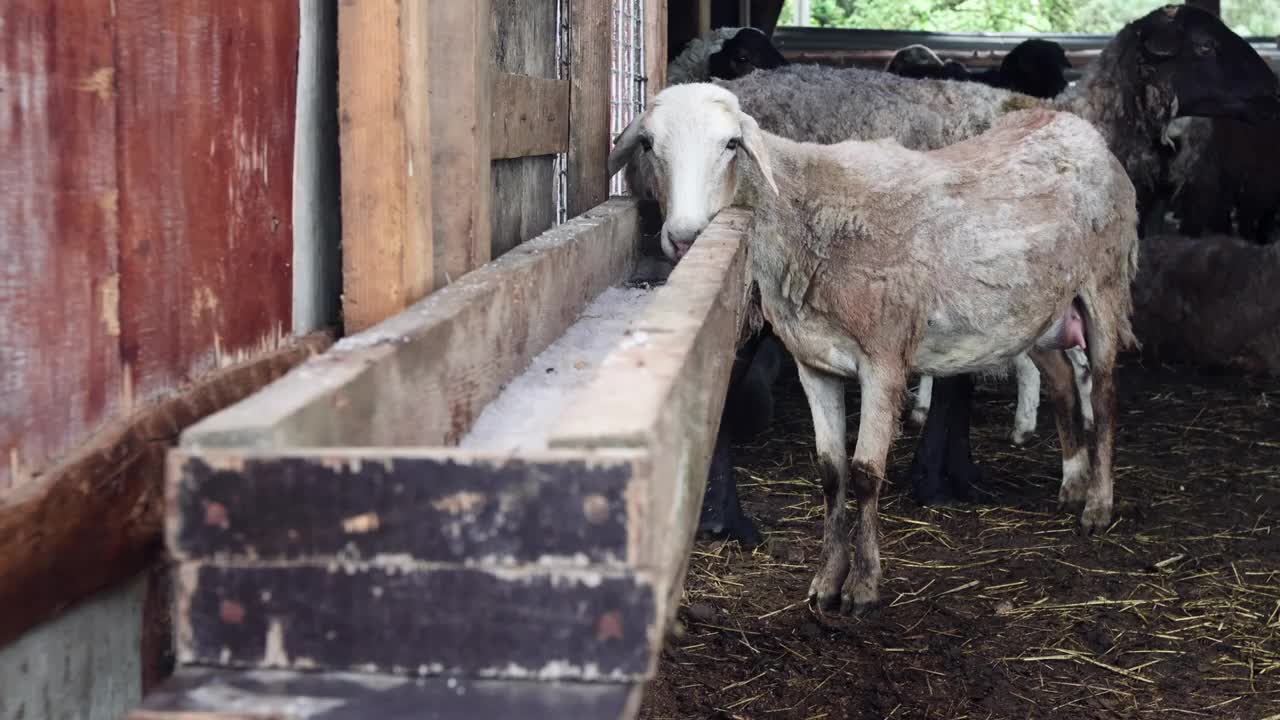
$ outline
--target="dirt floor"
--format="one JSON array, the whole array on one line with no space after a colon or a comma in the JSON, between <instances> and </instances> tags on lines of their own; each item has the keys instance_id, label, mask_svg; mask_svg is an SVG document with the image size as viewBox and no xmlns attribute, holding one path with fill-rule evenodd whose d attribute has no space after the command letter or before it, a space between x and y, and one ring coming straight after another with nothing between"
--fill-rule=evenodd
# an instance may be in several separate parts
<instances>
[{"instance_id":1,"label":"dirt floor","mask_svg":"<svg viewBox=\"0 0 1280 720\"><path fill-rule=\"evenodd\" d=\"M909 426L893 448L887 494L882 504L883 607L860 619L815 616L803 602L819 546L821 511L810 416L792 366L779 382L779 416L764 441L735 449L743 504L768 538L763 547L746 553L735 543L698 543L677 625L641 714L642 718L1165 718L1280 719L1280 380L1261 381L1166 367L1142 367L1130 359L1120 378L1122 424L1116 464L1117 519L1107 533L1090 541L1074 534L1074 519L1055 508L1061 464L1050 408L1042 404L1038 438L1020 450L1009 443L1014 401L1012 381L979 386L974 458L986 466L991 504L962 509L922 510L905 495L903 482L916 437Z\"/></svg>"}]
</instances>

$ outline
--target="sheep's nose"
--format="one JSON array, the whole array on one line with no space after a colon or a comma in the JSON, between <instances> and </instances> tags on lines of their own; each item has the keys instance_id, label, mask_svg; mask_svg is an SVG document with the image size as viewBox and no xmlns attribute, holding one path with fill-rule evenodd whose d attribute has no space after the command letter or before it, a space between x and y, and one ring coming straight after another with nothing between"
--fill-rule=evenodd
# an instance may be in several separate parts
<instances>
[{"instance_id":1,"label":"sheep's nose","mask_svg":"<svg viewBox=\"0 0 1280 720\"><path fill-rule=\"evenodd\" d=\"M675 248L678 256L683 256L691 246L705 223L684 221L669 222L666 228L667 237Z\"/></svg>"}]
</instances>

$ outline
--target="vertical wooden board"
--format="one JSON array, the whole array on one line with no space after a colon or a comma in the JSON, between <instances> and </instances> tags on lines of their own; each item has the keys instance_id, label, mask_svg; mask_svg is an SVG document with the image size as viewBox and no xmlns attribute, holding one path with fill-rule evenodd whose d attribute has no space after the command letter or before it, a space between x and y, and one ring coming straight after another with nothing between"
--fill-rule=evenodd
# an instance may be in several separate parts
<instances>
[{"instance_id":1,"label":"vertical wooden board","mask_svg":"<svg viewBox=\"0 0 1280 720\"><path fill-rule=\"evenodd\" d=\"M120 303L121 351L134 401L149 399L216 367L275 348L286 334L291 320L292 188L299 3L249 0L114 0L117 34L121 257Z\"/></svg>"},{"instance_id":2,"label":"vertical wooden board","mask_svg":"<svg viewBox=\"0 0 1280 720\"><path fill-rule=\"evenodd\" d=\"M490 124L490 0L455 2L448 0L428 0L422 4L429 18L430 31L426 49L431 76L440 80L429 84L431 164L432 182L433 255L435 287L441 287L490 260L491 197Z\"/></svg>"},{"instance_id":3,"label":"vertical wooden board","mask_svg":"<svg viewBox=\"0 0 1280 720\"><path fill-rule=\"evenodd\" d=\"M609 187L607 160L610 145L610 21L611 3L594 0L569 0L571 29L569 33L571 97L567 187L567 212L569 216L577 215L607 199Z\"/></svg>"},{"instance_id":4,"label":"vertical wooden board","mask_svg":"<svg viewBox=\"0 0 1280 720\"><path fill-rule=\"evenodd\" d=\"M121 389L116 163L114 150L116 81L110 8L105 3L74 0L6 0L0 22L0 401L0 491L24 482L93 432L118 407Z\"/></svg>"},{"instance_id":5,"label":"vertical wooden board","mask_svg":"<svg viewBox=\"0 0 1280 720\"><path fill-rule=\"evenodd\" d=\"M645 70L647 79L646 86L646 108L653 97L666 86L667 49L668 37L668 0L645 0Z\"/></svg>"},{"instance_id":6,"label":"vertical wooden board","mask_svg":"<svg viewBox=\"0 0 1280 720\"><path fill-rule=\"evenodd\" d=\"M491 257L496 257L551 227L555 221L555 190L554 155L493 161L491 171ZM492 38L491 52L494 70L535 77L556 78L556 0L491 0Z\"/></svg>"}]
</instances>

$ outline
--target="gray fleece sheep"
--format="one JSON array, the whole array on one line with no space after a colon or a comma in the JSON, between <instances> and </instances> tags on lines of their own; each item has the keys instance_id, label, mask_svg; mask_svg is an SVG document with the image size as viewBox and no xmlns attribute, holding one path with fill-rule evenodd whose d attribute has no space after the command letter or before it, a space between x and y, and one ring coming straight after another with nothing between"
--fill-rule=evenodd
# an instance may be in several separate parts
<instances>
[{"instance_id":1,"label":"gray fleece sheep","mask_svg":"<svg viewBox=\"0 0 1280 720\"><path fill-rule=\"evenodd\" d=\"M826 505L823 550L809 593L811 604L857 610L877 601L879 580L878 497L909 371L948 375L976 372L1030 352L1050 380L1050 395L1058 411L1065 466L1078 472L1064 476L1059 499L1078 511L1085 531L1099 531L1110 525L1115 411L1114 365L1117 352L1132 344L1130 286L1138 264L1134 186L1098 131L1078 116L1042 109L1006 114L980 136L927 153L907 149L891 139L833 144L799 143L762 131L729 91L710 83L668 87L618 143L639 142L654 162L656 186L671 208L663 227L677 247L690 244L720 210L734 203L752 208L748 259L768 322L796 361L813 417ZM861 413L852 465L846 451L845 379L861 383ZM1093 383L1088 395L1078 390L1065 349L1087 348ZM849 555L846 497L850 487L860 506L853 555ZM1080 402L1092 407L1092 423L1080 412Z\"/></svg>"},{"instance_id":2,"label":"gray fleece sheep","mask_svg":"<svg viewBox=\"0 0 1280 720\"><path fill-rule=\"evenodd\" d=\"M1280 375L1280 292L1280 243L1262 247L1240 238L1219 235L1191 238L1175 235L1145 237L1142 242L1143 269L1134 285L1134 329L1145 351L1161 359L1184 361L1213 367L1230 368Z\"/></svg>"},{"instance_id":3,"label":"gray fleece sheep","mask_svg":"<svg viewBox=\"0 0 1280 720\"><path fill-rule=\"evenodd\" d=\"M1049 101L979 84L902 78L885 72L813 65L793 65L716 83L735 93L744 109L767 131L794 140L828 143L851 139L894 138L908 149L938 149L982 133L1008 112L1039 106L1070 111L1090 121L1101 133L1135 185L1140 218L1166 184L1172 144L1168 137L1170 123L1177 115L1203 115L1280 110L1280 83L1258 53L1212 14L1195 7L1180 5L1157 9L1120 30L1076 85ZM628 184L639 197L656 200L665 215L665 200L655 182L649 157L619 143L610 157L610 175L626 165ZM1034 429L1039 382L1025 361L1019 363L1020 397L1013 439L1019 443ZM757 313L750 316L744 333L755 333L764 322ZM677 250L663 234L663 250L675 258ZM916 418L921 419L928 395L921 394Z\"/></svg>"}]
</instances>

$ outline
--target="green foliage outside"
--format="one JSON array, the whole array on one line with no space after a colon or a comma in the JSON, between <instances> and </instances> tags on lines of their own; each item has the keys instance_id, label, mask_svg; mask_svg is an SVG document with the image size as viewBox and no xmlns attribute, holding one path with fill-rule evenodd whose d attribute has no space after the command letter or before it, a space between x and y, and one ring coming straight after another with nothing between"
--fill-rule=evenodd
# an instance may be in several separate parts
<instances>
[{"instance_id":1,"label":"green foliage outside","mask_svg":"<svg viewBox=\"0 0 1280 720\"><path fill-rule=\"evenodd\" d=\"M1166 3L1155 0L810 0L811 24L816 26L914 30L945 32L1094 33L1112 34L1126 23ZM1244 36L1280 36L1280 0L1221 0L1222 17L1234 31ZM779 25L793 25L795 0L787 0L781 14Z\"/></svg>"}]
</instances>

